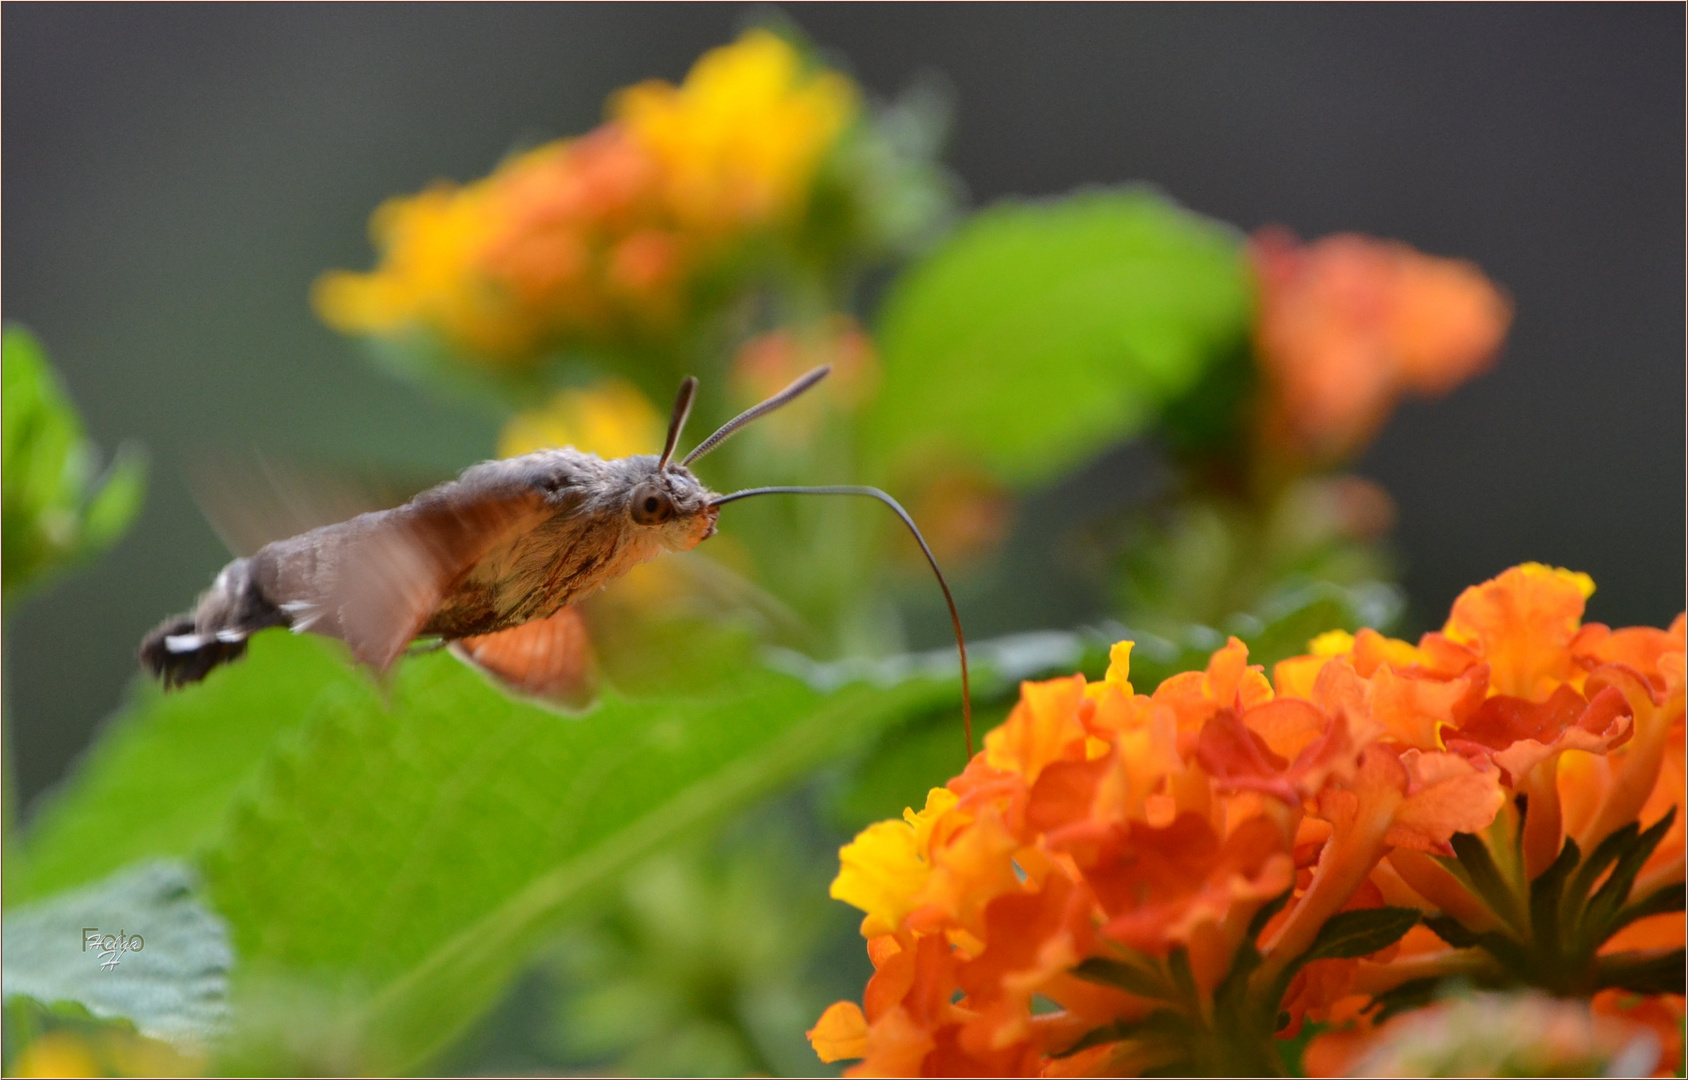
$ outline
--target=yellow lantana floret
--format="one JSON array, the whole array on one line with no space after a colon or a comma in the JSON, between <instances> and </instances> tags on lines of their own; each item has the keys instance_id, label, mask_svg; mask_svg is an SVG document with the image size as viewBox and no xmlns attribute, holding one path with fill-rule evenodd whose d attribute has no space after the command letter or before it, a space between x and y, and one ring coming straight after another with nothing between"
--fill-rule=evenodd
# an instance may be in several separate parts
<instances>
[{"instance_id":1,"label":"yellow lantana floret","mask_svg":"<svg viewBox=\"0 0 1688 1080\"><path fill-rule=\"evenodd\" d=\"M840 872L831 884L830 896L866 911L861 930L868 937L893 933L913 908L913 899L926 883L932 871L929 848L931 833L939 819L957 803L958 797L944 787L930 790L924 810L906 809L902 819L873 823L840 851Z\"/></svg>"},{"instance_id":2,"label":"yellow lantana floret","mask_svg":"<svg viewBox=\"0 0 1688 1080\"><path fill-rule=\"evenodd\" d=\"M1327 657L1348 655L1353 651L1355 643L1354 635L1344 630L1338 629L1322 633L1309 641L1308 652L1316 656Z\"/></svg>"}]
</instances>

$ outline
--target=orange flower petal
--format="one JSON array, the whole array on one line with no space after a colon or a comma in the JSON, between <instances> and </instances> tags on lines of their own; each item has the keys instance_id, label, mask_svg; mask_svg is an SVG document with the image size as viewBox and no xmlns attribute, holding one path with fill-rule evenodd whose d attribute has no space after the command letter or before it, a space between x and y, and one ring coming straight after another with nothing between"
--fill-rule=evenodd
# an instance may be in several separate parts
<instances>
[{"instance_id":1,"label":"orange flower petal","mask_svg":"<svg viewBox=\"0 0 1688 1080\"><path fill-rule=\"evenodd\" d=\"M1569 647L1578 630L1587 597L1595 589L1588 575L1528 562L1508 570L1492 580L1465 590L1454 604L1443 633L1450 641L1471 647L1490 665L1492 691L1540 702L1577 673Z\"/></svg>"},{"instance_id":2,"label":"orange flower petal","mask_svg":"<svg viewBox=\"0 0 1688 1080\"><path fill-rule=\"evenodd\" d=\"M1479 832L1488 827L1507 798L1495 772L1481 769L1457 754L1408 750L1400 758L1409 778L1407 795L1394 812L1386 842L1402 847L1440 853L1445 851L1454 832Z\"/></svg>"},{"instance_id":3,"label":"orange flower petal","mask_svg":"<svg viewBox=\"0 0 1688 1080\"><path fill-rule=\"evenodd\" d=\"M862 1063L847 1070L844 1075L856 1077L905 1077L922 1075L922 1063L936 1043L927 1027L917 1022L901 1007L896 1007L875 1021L868 1029Z\"/></svg>"},{"instance_id":4,"label":"orange flower petal","mask_svg":"<svg viewBox=\"0 0 1688 1080\"><path fill-rule=\"evenodd\" d=\"M867 1021L860 1008L854 1002L840 1001L828 1007L814 1026L805 1034L821 1061L828 1064L839 1060L860 1058L866 1055L868 1040Z\"/></svg>"},{"instance_id":5,"label":"orange flower petal","mask_svg":"<svg viewBox=\"0 0 1688 1080\"><path fill-rule=\"evenodd\" d=\"M1482 703L1488 689L1488 668L1480 663L1452 679L1442 680L1414 671L1403 673L1388 664L1376 666L1370 681L1370 716L1382 727L1382 736L1403 747L1415 747L1427 750L1440 749L1443 744L1442 728L1459 728Z\"/></svg>"},{"instance_id":6,"label":"orange flower petal","mask_svg":"<svg viewBox=\"0 0 1688 1080\"><path fill-rule=\"evenodd\" d=\"M1472 264L1425 256L1404 245L1352 235L1334 236L1302 247L1283 229L1259 231L1249 244L1261 290L1255 337L1267 394L1262 438L1269 448L1287 456L1327 462L1353 452L1375 433L1403 391L1442 394L1483 368L1495 353L1510 321L1510 305Z\"/></svg>"},{"instance_id":7,"label":"orange flower petal","mask_svg":"<svg viewBox=\"0 0 1688 1080\"><path fill-rule=\"evenodd\" d=\"M1085 679L1081 674L1070 677L1022 684L1021 699L1005 723L985 736L985 761L995 768L1017 772L1032 784L1045 766L1058 760L1083 760L1086 730L1078 715L1080 703L1085 700Z\"/></svg>"}]
</instances>

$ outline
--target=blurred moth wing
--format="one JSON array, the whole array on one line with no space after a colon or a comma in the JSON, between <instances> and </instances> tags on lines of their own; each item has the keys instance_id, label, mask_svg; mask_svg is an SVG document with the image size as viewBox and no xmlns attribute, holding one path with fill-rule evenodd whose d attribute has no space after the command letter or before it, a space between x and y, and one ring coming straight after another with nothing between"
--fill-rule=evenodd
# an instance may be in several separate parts
<instances>
[{"instance_id":1,"label":"blurred moth wing","mask_svg":"<svg viewBox=\"0 0 1688 1080\"><path fill-rule=\"evenodd\" d=\"M491 678L500 687L519 696L536 699L569 712L582 712L594 702L599 688L599 664L586 622L577 606L566 606L551 616L491 634L461 638L448 644L451 654Z\"/></svg>"},{"instance_id":2,"label":"blurred moth wing","mask_svg":"<svg viewBox=\"0 0 1688 1080\"><path fill-rule=\"evenodd\" d=\"M267 544L341 522L366 513L397 508L421 492L450 480L452 476L375 466L356 468L338 464L299 460L259 452L229 449L189 462L187 473L190 491L213 531L234 555L249 557Z\"/></svg>"},{"instance_id":3,"label":"blurred moth wing","mask_svg":"<svg viewBox=\"0 0 1688 1080\"><path fill-rule=\"evenodd\" d=\"M451 654L483 673L504 690L574 714L588 709L605 685L631 697L674 692L676 672L653 672L653 661L664 657L672 667L672 641L731 627L747 633L752 641L796 645L809 633L799 617L781 602L724 564L699 552L680 552L640 566L553 615L506 630L447 643Z\"/></svg>"}]
</instances>

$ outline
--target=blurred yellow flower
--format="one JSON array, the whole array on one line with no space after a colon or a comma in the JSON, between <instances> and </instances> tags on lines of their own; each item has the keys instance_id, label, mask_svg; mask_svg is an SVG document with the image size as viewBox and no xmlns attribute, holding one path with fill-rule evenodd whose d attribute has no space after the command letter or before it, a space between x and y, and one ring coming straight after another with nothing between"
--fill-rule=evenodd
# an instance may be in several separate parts
<instances>
[{"instance_id":1,"label":"blurred yellow flower","mask_svg":"<svg viewBox=\"0 0 1688 1080\"><path fill-rule=\"evenodd\" d=\"M751 30L734 43L711 51L698 60L680 87L654 80L628 88L615 97L610 110L661 162L671 209L682 224L708 230L771 223L799 211L820 161L855 115L858 95L850 81L836 72L808 69L804 58L788 42L765 30Z\"/></svg>"},{"instance_id":2,"label":"blurred yellow flower","mask_svg":"<svg viewBox=\"0 0 1688 1080\"><path fill-rule=\"evenodd\" d=\"M177 1046L118 1027L108 1027L100 1030L65 1028L47 1031L32 1039L19 1053L8 1075L22 1077L198 1076L204 1074L206 1060L201 1052Z\"/></svg>"},{"instance_id":3,"label":"blurred yellow flower","mask_svg":"<svg viewBox=\"0 0 1688 1080\"><path fill-rule=\"evenodd\" d=\"M480 278L481 251L499 215L489 180L463 187L440 182L414 197L389 199L371 216L371 241L382 254L382 267L369 275L337 270L323 274L313 286L312 304L323 321L339 332L356 335L394 336L424 326L478 356L502 356L527 345L532 329L505 295Z\"/></svg>"},{"instance_id":4,"label":"blurred yellow flower","mask_svg":"<svg viewBox=\"0 0 1688 1080\"><path fill-rule=\"evenodd\" d=\"M103 1073L93 1054L83 1039L69 1032L61 1031L45 1034L31 1042L20 1055L12 1074L21 1077L99 1077Z\"/></svg>"},{"instance_id":5,"label":"blurred yellow flower","mask_svg":"<svg viewBox=\"0 0 1688 1080\"><path fill-rule=\"evenodd\" d=\"M606 459L657 452L663 437L663 419L646 396L625 379L606 378L589 387L565 389L555 394L545 406L516 414L506 425L499 440L499 456L509 458L543 449L570 446Z\"/></svg>"}]
</instances>

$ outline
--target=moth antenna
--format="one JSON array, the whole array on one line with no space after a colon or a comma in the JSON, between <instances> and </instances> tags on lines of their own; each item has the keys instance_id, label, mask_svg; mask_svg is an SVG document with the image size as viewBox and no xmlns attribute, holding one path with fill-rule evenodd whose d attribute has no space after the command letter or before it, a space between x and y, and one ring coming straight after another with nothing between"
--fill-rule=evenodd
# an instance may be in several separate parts
<instances>
[{"instance_id":1,"label":"moth antenna","mask_svg":"<svg viewBox=\"0 0 1688 1080\"><path fill-rule=\"evenodd\" d=\"M910 531L920 547L940 586L951 617L960 663L964 728L968 762L974 755L971 716L971 698L968 663L964 635L956 604L935 557L911 516L892 496L874 487L850 485L822 486L772 486L740 490L711 500L710 506L717 507L749 497L776 494L852 495L874 498L888 506ZM806 389L827 372L823 367L744 415L753 418ZM721 430L728 433L740 420L735 420ZM714 436L702 446L719 440Z\"/></svg>"},{"instance_id":2,"label":"moth antenna","mask_svg":"<svg viewBox=\"0 0 1688 1080\"><path fill-rule=\"evenodd\" d=\"M686 376L681 382L674 405L663 451L658 464L659 473L666 469L677 447L678 442L693 405L699 381L694 376Z\"/></svg>"},{"instance_id":3,"label":"moth antenna","mask_svg":"<svg viewBox=\"0 0 1688 1080\"><path fill-rule=\"evenodd\" d=\"M707 453L745 425L764 415L781 407L807 391L831 372L831 365L824 365L807 373L779 392L728 421L691 451L681 462L683 467Z\"/></svg>"}]
</instances>

